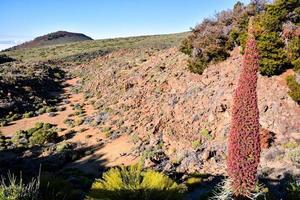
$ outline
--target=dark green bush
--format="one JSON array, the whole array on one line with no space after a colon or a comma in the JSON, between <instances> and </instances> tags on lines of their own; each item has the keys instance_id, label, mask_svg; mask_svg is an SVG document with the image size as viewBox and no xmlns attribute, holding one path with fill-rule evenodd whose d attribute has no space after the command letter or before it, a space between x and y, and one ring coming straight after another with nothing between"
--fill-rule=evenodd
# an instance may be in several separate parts
<instances>
[{"instance_id":1,"label":"dark green bush","mask_svg":"<svg viewBox=\"0 0 300 200\"><path fill-rule=\"evenodd\" d=\"M295 74L294 76L288 76L287 79L287 84L289 88L290 89L289 94L293 100L297 102L299 105L300 103L300 84L298 83L297 82L295 78Z\"/></svg>"},{"instance_id":2,"label":"dark green bush","mask_svg":"<svg viewBox=\"0 0 300 200\"><path fill-rule=\"evenodd\" d=\"M297 37L294 37L289 41L287 49L288 58L290 59L295 71L299 70L300 68L300 36L295 36Z\"/></svg>"},{"instance_id":3,"label":"dark green bush","mask_svg":"<svg viewBox=\"0 0 300 200\"><path fill-rule=\"evenodd\" d=\"M56 131L51 130L47 130L39 129L33 133L29 139L30 144L35 145L41 145L45 143L46 142L51 142L56 140L58 136Z\"/></svg>"},{"instance_id":4,"label":"dark green bush","mask_svg":"<svg viewBox=\"0 0 300 200\"><path fill-rule=\"evenodd\" d=\"M283 48L284 48L284 44L279 35L275 32L269 32L271 33L266 33L258 37L257 41L258 47L260 54L260 71L262 75L273 76L271 75L276 75L281 73L289 67L289 61L288 61L286 53Z\"/></svg>"}]
</instances>

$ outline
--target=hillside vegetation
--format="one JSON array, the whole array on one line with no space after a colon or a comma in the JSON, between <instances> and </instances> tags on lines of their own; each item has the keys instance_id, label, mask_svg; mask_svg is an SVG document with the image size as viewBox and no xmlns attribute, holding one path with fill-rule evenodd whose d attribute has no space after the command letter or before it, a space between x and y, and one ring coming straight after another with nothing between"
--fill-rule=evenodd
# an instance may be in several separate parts
<instances>
[{"instance_id":1,"label":"hillside vegetation","mask_svg":"<svg viewBox=\"0 0 300 200\"><path fill-rule=\"evenodd\" d=\"M299 0L275 0L274 3L269 4L262 0L252 1L249 5L245 5L241 2L237 2L232 10L218 12L214 18L207 18L193 29L191 34L184 40L181 46L181 51L191 56L189 63L189 67L191 71L201 74L208 64L224 60L229 56L229 52L236 46L240 46L244 47L247 35L246 30L249 18L254 15L254 21L255 33L261 58L260 61L260 74L270 76L277 75L289 68L299 69L299 57L300 47L299 43L300 31L299 25L300 21L300 4Z\"/></svg>"},{"instance_id":2,"label":"hillside vegetation","mask_svg":"<svg viewBox=\"0 0 300 200\"><path fill-rule=\"evenodd\" d=\"M103 52L110 52L114 50L120 49L131 48L137 48L141 47L146 48L167 48L178 45L187 33L181 33L179 34L160 35L150 36L144 36L112 39L108 39L89 41L78 42L66 44L49 46L48 47L32 48L19 50L9 51L5 52L7 55L22 61L46 61L50 60L67 61L75 62L78 61L80 62L89 60L103 54Z\"/></svg>"}]
</instances>

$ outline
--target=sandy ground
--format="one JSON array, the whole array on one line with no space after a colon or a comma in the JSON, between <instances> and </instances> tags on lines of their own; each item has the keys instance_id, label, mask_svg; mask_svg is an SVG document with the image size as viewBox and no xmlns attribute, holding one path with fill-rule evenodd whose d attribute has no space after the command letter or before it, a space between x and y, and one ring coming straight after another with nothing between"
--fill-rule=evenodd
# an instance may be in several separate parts
<instances>
[{"instance_id":1,"label":"sandy ground","mask_svg":"<svg viewBox=\"0 0 300 200\"><path fill-rule=\"evenodd\" d=\"M74 119L79 117L69 117L67 116L75 112L70 105L78 103L82 104L86 103L84 99L84 95L82 93L76 94L71 93L71 88L77 84L78 78L74 78L66 81L65 84L64 93L67 97L68 103L61 103L61 105L66 107L65 111L57 112L55 117L50 117L46 112L45 114L30 118L22 119L12 122L9 126L1 127L0 130L4 136L12 136L17 130L25 130L34 127L37 122L49 123L55 125L59 128L64 128L65 130L59 133L60 136L65 135L68 131L72 129L76 131L75 135L65 141L80 144L81 147L96 147L91 155L86 156L68 165L70 167L80 166L80 168L87 170L92 173L100 164L105 167L109 167L121 165L129 165L137 162L137 158L126 155L131 152L133 145L130 137L125 135L113 140L108 140L100 130L88 125L82 125L71 128L64 124L64 120L69 118ZM83 107L87 116L92 115L95 111L92 105L86 104ZM82 132L78 132L79 130L85 128L86 130ZM82 163L81 166L77 164Z\"/></svg>"}]
</instances>

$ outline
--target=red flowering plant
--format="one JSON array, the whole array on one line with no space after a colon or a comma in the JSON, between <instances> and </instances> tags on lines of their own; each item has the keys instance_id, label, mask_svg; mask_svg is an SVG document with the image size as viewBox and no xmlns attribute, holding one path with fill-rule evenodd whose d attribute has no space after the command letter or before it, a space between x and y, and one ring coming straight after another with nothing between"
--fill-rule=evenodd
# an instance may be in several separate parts
<instances>
[{"instance_id":1,"label":"red flowering plant","mask_svg":"<svg viewBox=\"0 0 300 200\"><path fill-rule=\"evenodd\" d=\"M260 146L259 123L259 112L257 102L257 74L259 66L259 56L254 35L253 36L252 20L249 21L248 36L243 59L242 67L235 92L233 97L231 125L228 142L228 152L227 167L228 173L231 183L231 191L235 197L245 197L250 195L255 188L257 175L257 168L259 163L261 150Z\"/></svg>"}]
</instances>

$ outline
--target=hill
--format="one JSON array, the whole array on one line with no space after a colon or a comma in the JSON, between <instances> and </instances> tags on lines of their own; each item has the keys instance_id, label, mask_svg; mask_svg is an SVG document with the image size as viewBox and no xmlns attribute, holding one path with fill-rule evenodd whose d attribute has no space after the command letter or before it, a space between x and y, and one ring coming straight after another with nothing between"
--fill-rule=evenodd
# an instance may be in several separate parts
<instances>
[{"instance_id":1,"label":"hill","mask_svg":"<svg viewBox=\"0 0 300 200\"><path fill-rule=\"evenodd\" d=\"M92 38L85 35L81 33L75 33L64 31L58 31L56 32L51 33L35 38L34 40L27 42L24 43L11 48L8 50L12 50L25 49L30 48L47 46L60 44L64 44L72 42L76 42L89 40L93 40Z\"/></svg>"}]
</instances>

